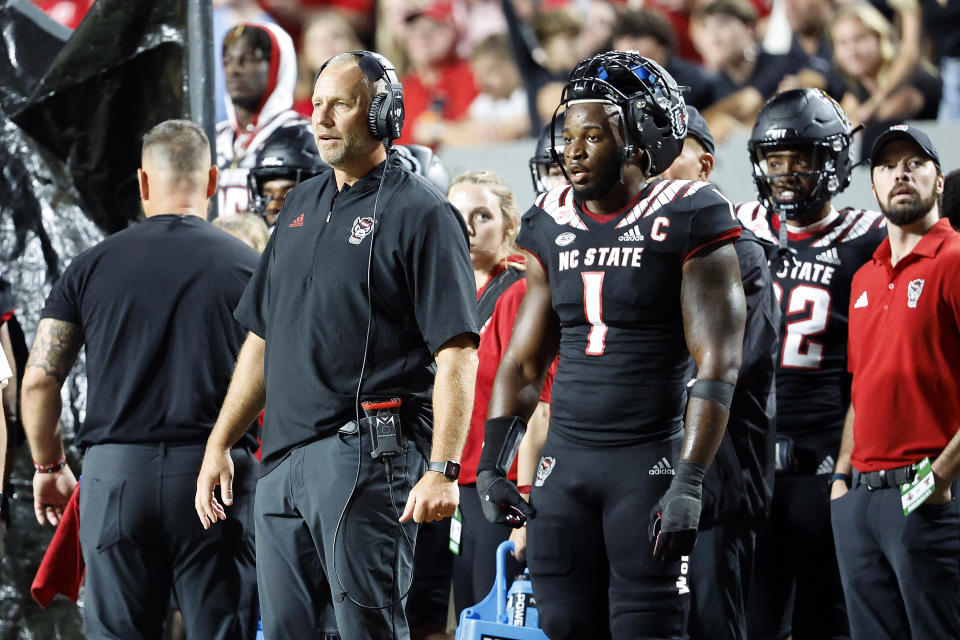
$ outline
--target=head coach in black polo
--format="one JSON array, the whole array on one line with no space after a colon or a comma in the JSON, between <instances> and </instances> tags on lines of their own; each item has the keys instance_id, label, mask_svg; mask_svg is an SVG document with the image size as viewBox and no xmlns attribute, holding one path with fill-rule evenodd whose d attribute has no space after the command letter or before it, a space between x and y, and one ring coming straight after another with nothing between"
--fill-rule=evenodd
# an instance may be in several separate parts
<instances>
[{"instance_id":1,"label":"head coach in black polo","mask_svg":"<svg viewBox=\"0 0 960 640\"><path fill-rule=\"evenodd\" d=\"M398 136L403 116L401 87L387 59L368 52L352 52L333 57L318 73L313 96L313 128L320 155L334 169L296 186L287 196L270 243L234 315L249 331L198 478L196 508L205 527L221 519L233 499L228 448L265 404L263 471L258 482L254 514L263 630L267 638L331 637L388 639L410 637L401 602L409 588L417 523L452 516L458 503L457 471L471 412L476 370L476 293L463 218L427 180L397 166L384 149ZM224 505L212 494L218 484Z\"/></svg>"},{"instance_id":2,"label":"head coach in black polo","mask_svg":"<svg viewBox=\"0 0 960 640\"><path fill-rule=\"evenodd\" d=\"M36 470L33 482L36 518L56 525L77 482L65 461L58 423L61 410L61 387L82 346L86 345L87 395L86 416L76 437L84 453L79 535L86 567L84 629L87 639L159 638L172 593L183 615L187 636L228 640L253 637L256 631L256 584L252 514L256 441L248 420L230 457L237 470L237 482L248 488L224 527L212 536L189 517L194 478L245 333L230 315L257 263L257 253L205 221L208 200L217 190L217 168L211 165L211 146L201 128L186 120L171 120L157 125L144 137L138 181L146 221L112 236L73 259L47 298L22 384L22 416Z\"/></svg>"}]
</instances>

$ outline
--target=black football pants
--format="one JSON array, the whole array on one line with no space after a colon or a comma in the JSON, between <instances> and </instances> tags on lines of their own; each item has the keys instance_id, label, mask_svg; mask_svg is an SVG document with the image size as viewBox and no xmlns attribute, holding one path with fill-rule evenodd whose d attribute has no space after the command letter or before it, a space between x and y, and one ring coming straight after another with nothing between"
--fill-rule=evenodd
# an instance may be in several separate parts
<instances>
[{"instance_id":1,"label":"black football pants","mask_svg":"<svg viewBox=\"0 0 960 640\"><path fill-rule=\"evenodd\" d=\"M770 516L761 526L757 540L756 562L748 612L748 629L750 640L783 640L792 636L793 640L843 640L850 637L831 527L829 497L829 475L794 475L777 473Z\"/></svg>"},{"instance_id":2,"label":"black football pants","mask_svg":"<svg viewBox=\"0 0 960 640\"><path fill-rule=\"evenodd\" d=\"M747 620L746 611L752 576L756 543L756 530L750 522L740 523L731 522L715 526L708 530L699 532L696 545L691 558L692 609L690 613L689 630L691 640L747 640Z\"/></svg>"},{"instance_id":3,"label":"black football pants","mask_svg":"<svg viewBox=\"0 0 960 640\"><path fill-rule=\"evenodd\" d=\"M86 591L83 610L85 636L92 640L126 640L159 639L170 602L171 588L188 637L223 640L252 639L256 633L257 599L252 513L256 479L256 460L249 451L234 450L234 504L226 509L227 519L204 531L194 507L197 477L206 445L105 444L89 447L84 458L79 506L81 543L86 569Z\"/></svg>"},{"instance_id":4,"label":"black football pants","mask_svg":"<svg viewBox=\"0 0 960 640\"><path fill-rule=\"evenodd\" d=\"M649 513L673 480L662 459L674 464L681 445L681 435L666 441L625 446L597 448L568 443L551 430L543 449L530 499L538 514L528 521L528 561L542 629L552 640L593 639L685 639L689 602L688 561L664 564L653 557L648 533Z\"/></svg>"}]
</instances>

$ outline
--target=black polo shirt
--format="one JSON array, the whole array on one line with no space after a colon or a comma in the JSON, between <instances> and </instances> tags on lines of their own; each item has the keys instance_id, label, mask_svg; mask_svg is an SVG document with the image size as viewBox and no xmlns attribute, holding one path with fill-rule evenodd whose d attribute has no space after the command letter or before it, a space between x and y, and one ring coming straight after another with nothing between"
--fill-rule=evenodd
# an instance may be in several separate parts
<instances>
[{"instance_id":1,"label":"black polo shirt","mask_svg":"<svg viewBox=\"0 0 960 640\"><path fill-rule=\"evenodd\" d=\"M294 447L333 434L346 422L355 418L358 383L363 368L361 398L402 395L408 408L404 413L407 433L420 447L429 447L431 424L424 414L429 411L434 373L433 354L450 339L464 333L476 334L476 292L465 225L460 215L429 182L391 163L378 196L384 163L338 193L334 172L327 172L300 184L287 195L270 242L234 315L240 323L265 340L266 407L262 443L265 464L270 468ZM373 312L365 365L364 354L371 308Z\"/></svg>"},{"instance_id":2,"label":"black polo shirt","mask_svg":"<svg viewBox=\"0 0 960 640\"><path fill-rule=\"evenodd\" d=\"M172 214L153 216L142 223L115 234L75 258L51 290L41 316L80 325L86 350L87 395L86 416L76 436L81 448L103 443L205 443L218 414L246 333L231 315L257 263L258 255L246 245L198 217ZM255 435L251 427L240 444L256 449Z\"/></svg>"}]
</instances>

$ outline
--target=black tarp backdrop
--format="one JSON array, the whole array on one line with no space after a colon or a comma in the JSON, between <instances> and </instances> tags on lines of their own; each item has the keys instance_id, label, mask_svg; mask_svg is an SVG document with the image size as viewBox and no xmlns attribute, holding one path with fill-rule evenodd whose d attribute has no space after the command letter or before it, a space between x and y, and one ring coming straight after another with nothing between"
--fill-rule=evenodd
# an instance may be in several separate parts
<instances>
[{"instance_id":1,"label":"black tarp backdrop","mask_svg":"<svg viewBox=\"0 0 960 640\"><path fill-rule=\"evenodd\" d=\"M14 285L20 320L31 342L46 294L70 259L108 234L122 229L141 216L135 177L142 135L165 118L189 117L187 78L188 11L195 31L199 20L205 34L209 34L209 0L98 0L74 33L58 25L25 0L0 0L0 269ZM33 516L30 460L24 446L15 461L11 499L12 524L7 536L7 552L0 565L0 640L46 640L82 638L78 606L57 597L46 610L40 610L29 595L29 587L52 533L52 527L39 528ZM65 385L62 427L69 446L83 414L85 390L82 359ZM79 472L79 456L71 445L67 453L75 470ZM193 87L205 87L208 78L193 77ZM192 68L213 68L194 59ZM194 90L194 111L199 103Z\"/></svg>"}]
</instances>

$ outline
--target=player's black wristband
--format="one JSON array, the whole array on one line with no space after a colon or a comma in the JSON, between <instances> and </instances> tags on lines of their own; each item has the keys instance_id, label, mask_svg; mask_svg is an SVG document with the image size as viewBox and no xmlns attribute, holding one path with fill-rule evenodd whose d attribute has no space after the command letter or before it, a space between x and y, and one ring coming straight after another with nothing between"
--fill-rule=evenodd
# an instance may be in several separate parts
<instances>
[{"instance_id":1,"label":"player's black wristband","mask_svg":"<svg viewBox=\"0 0 960 640\"><path fill-rule=\"evenodd\" d=\"M710 401L719 404L729 411L732 401L735 385L725 382L719 381L695 379L689 387L688 392L689 398L698 398Z\"/></svg>"},{"instance_id":2,"label":"player's black wristband","mask_svg":"<svg viewBox=\"0 0 960 640\"><path fill-rule=\"evenodd\" d=\"M505 476L511 466L520 441L526 429L526 421L517 416L506 416L487 420L484 425L484 442L477 468L478 471L491 470Z\"/></svg>"}]
</instances>

